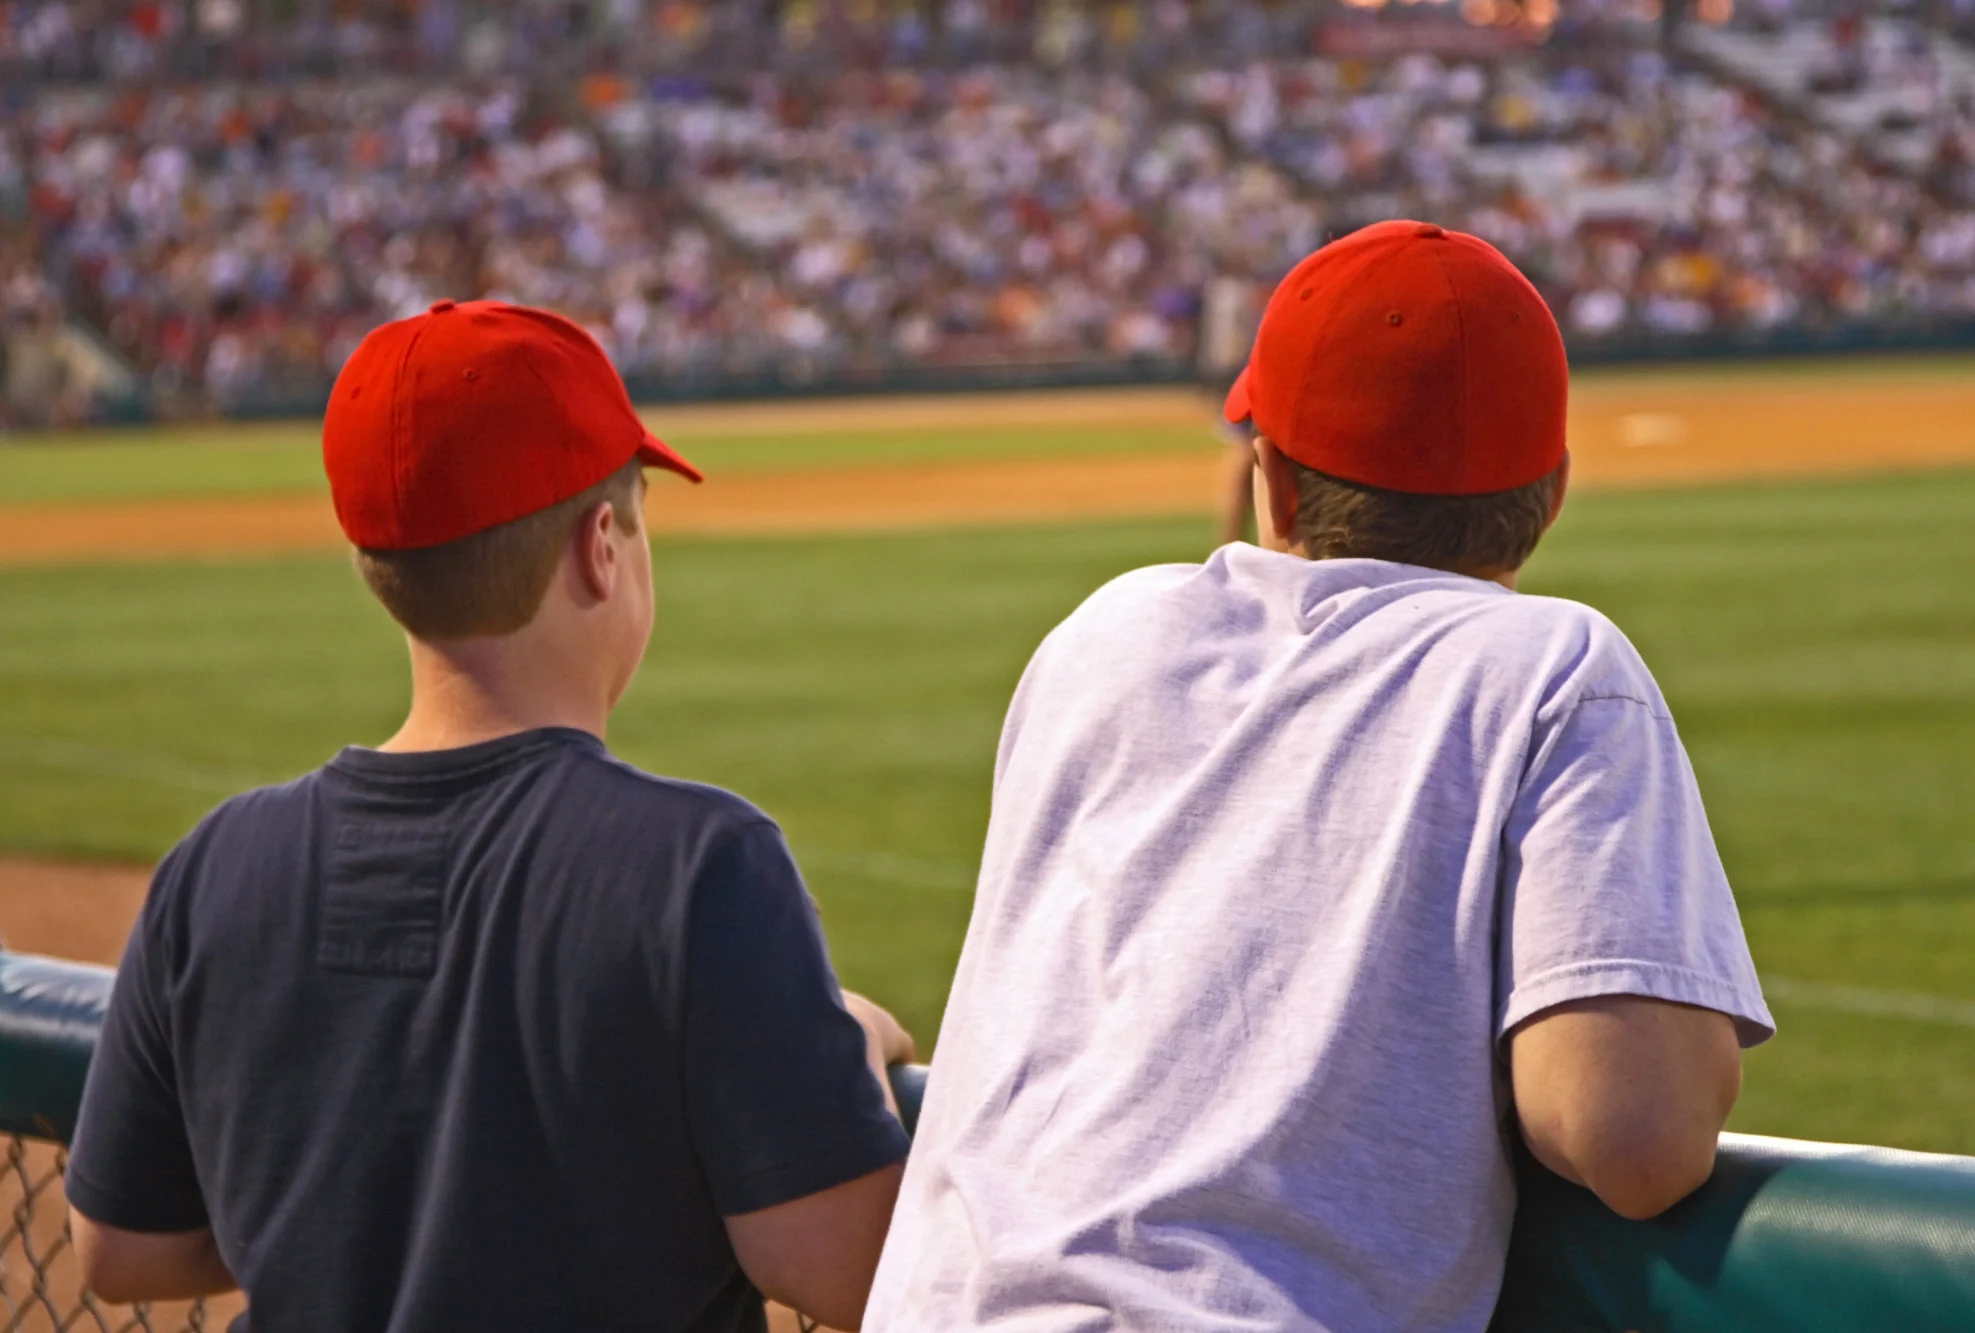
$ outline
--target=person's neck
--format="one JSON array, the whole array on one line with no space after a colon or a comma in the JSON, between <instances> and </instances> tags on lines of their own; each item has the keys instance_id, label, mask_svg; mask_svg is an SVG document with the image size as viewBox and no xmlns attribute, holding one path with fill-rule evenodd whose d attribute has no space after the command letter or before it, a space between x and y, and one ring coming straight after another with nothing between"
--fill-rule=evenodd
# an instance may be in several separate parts
<instances>
[{"instance_id":1,"label":"person's neck","mask_svg":"<svg viewBox=\"0 0 1975 1333\"><path fill-rule=\"evenodd\" d=\"M603 739L610 709L607 691L588 679L585 663L573 662L529 639L523 635L433 643L409 638L413 700L403 726L378 748L394 752L453 749L542 728L557 727L581 730Z\"/></svg>"},{"instance_id":2,"label":"person's neck","mask_svg":"<svg viewBox=\"0 0 1975 1333\"><path fill-rule=\"evenodd\" d=\"M1480 568L1464 569L1443 569L1444 572L1495 583L1511 591L1518 591L1519 568ZM1288 553L1297 555L1305 559L1317 559L1310 552L1306 543L1299 542L1284 548Z\"/></svg>"}]
</instances>

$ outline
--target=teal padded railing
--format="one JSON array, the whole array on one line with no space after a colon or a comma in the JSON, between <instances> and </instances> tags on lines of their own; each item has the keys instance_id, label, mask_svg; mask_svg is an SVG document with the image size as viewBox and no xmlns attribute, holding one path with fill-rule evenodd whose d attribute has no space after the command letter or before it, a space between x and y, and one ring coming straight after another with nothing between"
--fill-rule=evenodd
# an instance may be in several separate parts
<instances>
[{"instance_id":1,"label":"teal padded railing","mask_svg":"<svg viewBox=\"0 0 1975 1333\"><path fill-rule=\"evenodd\" d=\"M107 1004L113 972L109 969L28 955L0 953L0 1133L66 1143L73 1133L82 1086Z\"/></svg>"},{"instance_id":2,"label":"teal padded railing","mask_svg":"<svg viewBox=\"0 0 1975 1333\"><path fill-rule=\"evenodd\" d=\"M900 1111L900 1117L908 1134L915 1134L926 1089L928 1069L925 1065L897 1065L891 1067L891 1086Z\"/></svg>"},{"instance_id":3,"label":"teal padded railing","mask_svg":"<svg viewBox=\"0 0 1975 1333\"><path fill-rule=\"evenodd\" d=\"M1975 1332L1975 1159L1725 1134L1714 1178L1693 1196L1652 1222L1628 1222L1525 1157L1518 1165L1520 1197L1504 1287L1491 1333L1967 1333ZM62 1141L71 1133L91 1049L107 1003L113 974L106 968L0 953L0 1133ZM915 1128L928 1077L922 1065L895 1068L892 1083L908 1129Z\"/></svg>"},{"instance_id":4,"label":"teal padded railing","mask_svg":"<svg viewBox=\"0 0 1975 1333\"><path fill-rule=\"evenodd\" d=\"M1697 1193L1651 1222L1629 1222L1608 1211L1591 1195L1526 1159L1519 1166L1519 1202L1504 1288L1490 1333L1969 1333L1975 1330L1975 1158L1724 1134L1714 1175Z\"/></svg>"}]
</instances>

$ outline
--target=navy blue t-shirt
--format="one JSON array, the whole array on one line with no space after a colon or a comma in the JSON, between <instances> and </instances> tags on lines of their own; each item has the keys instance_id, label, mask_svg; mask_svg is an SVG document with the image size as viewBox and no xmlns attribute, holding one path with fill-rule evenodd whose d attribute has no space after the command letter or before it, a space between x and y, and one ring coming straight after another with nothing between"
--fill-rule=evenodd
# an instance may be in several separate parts
<instances>
[{"instance_id":1,"label":"navy blue t-shirt","mask_svg":"<svg viewBox=\"0 0 1975 1333\"><path fill-rule=\"evenodd\" d=\"M636 771L583 732L543 729L453 751L401 754L349 749L309 777L227 801L164 859L125 955L85 1095L67 1180L70 1201L92 1220L143 1233L212 1227L221 1255L247 1294L255 1333L410 1333L467 1328L761 1330L762 1302L738 1266L720 1220L836 1186L901 1159L908 1145L866 1064L863 1032L843 1007L813 906L776 826L738 796Z\"/></svg>"}]
</instances>

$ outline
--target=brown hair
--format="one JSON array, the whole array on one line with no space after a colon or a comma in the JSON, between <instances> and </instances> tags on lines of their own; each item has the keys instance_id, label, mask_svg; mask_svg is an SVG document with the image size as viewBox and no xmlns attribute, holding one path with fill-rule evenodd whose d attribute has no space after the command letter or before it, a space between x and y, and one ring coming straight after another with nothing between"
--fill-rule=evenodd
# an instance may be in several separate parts
<instances>
[{"instance_id":1,"label":"brown hair","mask_svg":"<svg viewBox=\"0 0 1975 1333\"><path fill-rule=\"evenodd\" d=\"M1487 573L1518 569L1528 558L1554 516L1562 478L1562 467L1533 482L1513 490L1475 495L1428 495L1390 491L1338 479L1286 458L1297 482L1298 506L1292 544L1301 544L1310 558L1371 558L1464 573Z\"/></svg>"},{"instance_id":2,"label":"brown hair","mask_svg":"<svg viewBox=\"0 0 1975 1333\"><path fill-rule=\"evenodd\" d=\"M405 631L420 639L452 639L512 633L529 623L538 612L578 519L604 500L611 503L619 529L628 534L638 530L638 481L643 464L635 460L578 494L542 510L438 546L405 550L357 549L354 561L367 586Z\"/></svg>"}]
</instances>

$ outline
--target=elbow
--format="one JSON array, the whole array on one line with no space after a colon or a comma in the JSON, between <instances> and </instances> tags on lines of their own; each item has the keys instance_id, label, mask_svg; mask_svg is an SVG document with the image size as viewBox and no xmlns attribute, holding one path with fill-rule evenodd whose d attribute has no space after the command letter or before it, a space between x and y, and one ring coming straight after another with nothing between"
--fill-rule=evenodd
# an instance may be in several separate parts
<instances>
[{"instance_id":1,"label":"elbow","mask_svg":"<svg viewBox=\"0 0 1975 1333\"><path fill-rule=\"evenodd\" d=\"M141 1289L141 1284L133 1282L133 1275L107 1258L99 1247L85 1247L78 1242L78 1264L82 1284L85 1290L101 1302L113 1305L131 1304L147 1298L150 1293Z\"/></svg>"},{"instance_id":2,"label":"elbow","mask_svg":"<svg viewBox=\"0 0 1975 1333\"><path fill-rule=\"evenodd\" d=\"M1586 1154L1580 1168L1583 1181L1610 1210L1629 1220L1644 1221L1658 1216L1693 1193L1711 1177L1715 1163L1716 1135L1675 1137L1668 1135L1628 1137L1598 1145L1597 1150Z\"/></svg>"},{"instance_id":3,"label":"elbow","mask_svg":"<svg viewBox=\"0 0 1975 1333\"><path fill-rule=\"evenodd\" d=\"M824 1295L794 1291L779 1292L763 1290L762 1294L770 1302L798 1312L827 1333L859 1333L865 1310L866 1300L849 1292ZM778 1326L772 1316L769 1322L771 1329Z\"/></svg>"},{"instance_id":4,"label":"elbow","mask_svg":"<svg viewBox=\"0 0 1975 1333\"><path fill-rule=\"evenodd\" d=\"M136 1303L147 1298L147 1294L124 1282L119 1281L115 1275L92 1274L85 1270L83 1286L98 1302L109 1305L126 1305Z\"/></svg>"},{"instance_id":5,"label":"elbow","mask_svg":"<svg viewBox=\"0 0 1975 1333\"><path fill-rule=\"evenodd\" d=\"M1534 1125L1525 1120L1522 1135L1537 1160L1554 1172L1592 1191L1610 1210L1630 1220L1646 1220L1665 1212L1704 1184L1713 1172L1718 1138L1718 1120L1676 1125L1663 1118L1645 1116L1600 1118L1563 1117Z\"/></svg>"},{"instance_id":6,"label":"elbow","mask_svg":"<svg viewBox=\"0 0 1975 1333\"><path fill-rule=\"evenodd\" d=\"M77 1214L71 1213L71 1233L80 1281L84 1290L101 1302L114 1305L130 1304L147 1298L152 1294L143 1289L139 1274L123 1260L113 1237L105 1236L96 1225Z\"/></svg>"},{"instance_id":7,"label":"elbow","mask_svg":"<svg viewBox=\"0 0 1975 1333\"><path fill-rule=\"evenodd\" d=\"M129 1303L131 1297L123 1292L115 1266L109 1262L95 1227L79 1215L71 1215L72 1246L75 1252L79 1279L85 1291L99 1300L111 1304Z\"/></svg>"},{"instance_id":8,"label":"elbow","mask_svg":"<svg viewBox=\"0 0 1975 1333\"><path fill-rule=\"evenodd\" d=\"M99 1301L111 1305L125 1305L153 1299L159 1294L146 1287L142 1274L127 1264L118 1262L116 1256L101 1245L85 1247L78 1237L77 1251L79 1273L83 1288Z\"/></svg>"},{"instance_id":9,"label":"elbow","mask_svg":"<svg viewBox=\"0 0 1975 1333\"><path fill-rule=\"evenodd\" d=\"M820 1316L819 1321L824 1328L842 1333L860 1333L864 1317L866 1302L862 1299L856 1299L839 1307L834 1316Z\"/></svg>"}]
</instances>

